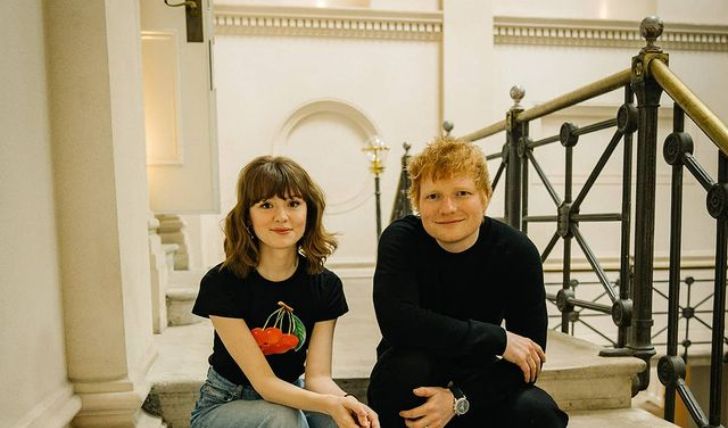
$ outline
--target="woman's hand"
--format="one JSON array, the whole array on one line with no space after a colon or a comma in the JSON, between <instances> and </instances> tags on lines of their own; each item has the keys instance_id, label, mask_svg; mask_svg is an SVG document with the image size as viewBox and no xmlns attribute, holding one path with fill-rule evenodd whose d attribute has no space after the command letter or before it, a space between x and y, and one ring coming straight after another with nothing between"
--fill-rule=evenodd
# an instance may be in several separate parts
<instances>
[{"instance_id":1,"label":"woman's hand","mask_svg":"<svg viewBox=\"0 0 728 428\"><path fill-rule=\"evenodd\" d=\"M535 382L541 370L543 364L546 360L546 356L540 345L530 339L511 332L506 331L507 341L506 348L503 354L504 359L518 366L524 374L524 381L527 383Z\"/></svg>"},{"instance_id":2,"label":"woman's hand","mask_svg":"<svg viewBox=\"0 0 728 428\"><path fill-rule=\"evenodd\" d=\"M355 397L351 396L343 397L333 396L331 407L329 414L340 428L380 428L377 414L367 406L359 402Z\"/></svg>"},{"instance_id":3,"label":"woman's hand","mask_svg":"<svg viewBox=\"0 0 728 428\"><path fill-rule=\"evenodd\" d=\"M405 421L405 425L409 428L443 428L454 416L454 397L452 393L449 389L440 387L420 387L413 390L415 396L426 398L426 403L414 408L398 413Z\"/></svg>"},{"instance_id":4,"label":"woman's hand","mask_svg":"<svg viewBox=\"0 0 728 428\"><path fill-rule=\"evenodd\" d=\"M355 401L361 409L363 409L365 414L365 418L363 419L359 417L357 412L357 420L360 427L380 428L379 420L377 413L368 406L358 401L353 395L350 395L345 398Z\"/></svg>"}]
</instances>

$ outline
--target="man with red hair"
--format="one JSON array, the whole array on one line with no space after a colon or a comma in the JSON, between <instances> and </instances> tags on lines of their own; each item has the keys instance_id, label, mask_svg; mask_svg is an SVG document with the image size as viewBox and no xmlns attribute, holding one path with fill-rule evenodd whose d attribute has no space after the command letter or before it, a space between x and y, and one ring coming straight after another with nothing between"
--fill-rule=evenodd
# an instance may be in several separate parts
<instances>
[{"instance_id":1,"label":"man with red hair","mask_svg":"<svg viewBox=\"0 0 728 428\"><path fill-rule=\"evenodd\" d=\"M370 378L369 403L378 412L383 427L435 428L444 427L565 427L569 419L548 394L534 385L545 359L547 320L542 268L538 250L523 233L485 215L492 190L485 158L478 147L468 142L440 137L411 161L407 168L411 178L410 199L420 216L408 216L396 221L385 230L380 238L374 284L374 302L377 318L383 337L377 349L378 359Z\"/></svg>"}]
</instances>

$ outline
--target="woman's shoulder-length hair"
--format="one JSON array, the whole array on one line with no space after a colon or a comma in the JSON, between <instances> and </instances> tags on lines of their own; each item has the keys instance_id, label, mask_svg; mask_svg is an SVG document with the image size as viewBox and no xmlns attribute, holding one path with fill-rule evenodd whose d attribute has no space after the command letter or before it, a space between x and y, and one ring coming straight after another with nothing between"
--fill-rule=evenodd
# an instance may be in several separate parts
<instances>
[{"instance_id":1,"label":"woman's shoulder-length hair","mask_svg":"<svg viewBox=\"0 0 728 428\"><path fill-rule=\"evenodd\" d=\"M313 275L323 271L325 261L337 247L337 242L333 234L327 232L323 225L323 214L325 207L325 199L321 189L298 163L286 157L278 156L262 156L254 159L241 170L237 183L237 203L225 218L224 231L225 236L224 247L226 258L221 267L231 269L239 278L245 278L258 265L260 256L257 240L253 232L250 216L250 208L256 203L276 196L283 199L300 196L306 203L307 211L305 231L297 246L298 252L304 256L307 262L307 272Z\"/></svg>"}]
</instances>

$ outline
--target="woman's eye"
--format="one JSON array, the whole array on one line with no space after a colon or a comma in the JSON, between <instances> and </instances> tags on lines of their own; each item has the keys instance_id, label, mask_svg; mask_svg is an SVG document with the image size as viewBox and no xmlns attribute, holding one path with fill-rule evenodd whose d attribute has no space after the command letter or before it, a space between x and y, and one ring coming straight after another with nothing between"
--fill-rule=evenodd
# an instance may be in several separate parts
<instances>
[{"instance_id":1,"label":"woman's eye","mask_svg":"<svg viewBox=\"0 0 728 428\"><path fill-rule=\"evenodd\" d=\"M468 191L458 191L457 194L457 196L461 197L465 197L470 195L472 193Z\"/></svg>"},{"instance_id":2,"label":"woman's eye","mask_svg":"<svg viewBox=\"0 0 728 428\"><path fill-rule=\"evenodd\" d=\"M289 200L288 204L290 206L288 207L294 208L298 207L301 205L301 201L296 199Z\"/></svg>"},{"instance_id":3,"label":"woman's eye","mask_svg":"<svg viewBox=\"0 0 728 428\"><path fill-rule=\"evenodd\" d=\"M425 199L432 200L436 200L438 197L438 195L436 194L429 194L425 196Z\"/></svg>"},{"instance_id":4,"label":"woman's eye","mask_svg":"<svg viewBox=\"0 0 728 428\"><path fill-rule=\"evenodd\" d=\"M260 209L261 208L268 209L272 207L272 205L271 203L267 201L264 201L259 204Z\"/></svg>"}]
</instances>

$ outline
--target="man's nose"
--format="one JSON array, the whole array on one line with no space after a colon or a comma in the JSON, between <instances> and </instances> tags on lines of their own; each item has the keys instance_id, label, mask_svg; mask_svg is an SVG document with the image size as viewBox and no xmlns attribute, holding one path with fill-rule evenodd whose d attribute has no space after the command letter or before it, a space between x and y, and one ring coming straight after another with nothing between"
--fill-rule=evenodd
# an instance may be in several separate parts
<instances>
[{"instance_id":1,"label":"man's nose","mask_svg":"<svg viewBox=\"0 0 728 428\"><path fill-rule=\"evenodd\" d=\"M456 209L456 204L451 197L446 197L442 199L441 212L446 213L450 213L455 211Z\"/></svg>"}]
</instances>

